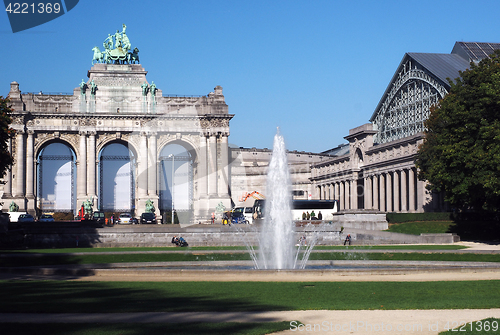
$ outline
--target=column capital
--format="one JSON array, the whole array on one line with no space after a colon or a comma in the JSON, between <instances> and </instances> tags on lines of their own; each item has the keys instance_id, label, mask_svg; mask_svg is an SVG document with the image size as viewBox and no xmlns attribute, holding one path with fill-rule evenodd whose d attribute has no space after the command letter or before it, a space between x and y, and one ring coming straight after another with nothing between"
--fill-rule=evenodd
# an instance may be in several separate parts
<instances>
[{"instance_id":1,"label":"column capital","mask_svg":"<svg viewBox=\"0 0 500 335\"><path fill-rule=\"evenodd\" d=\"M88 133L88 131L86 130L79 130L79 135L82 136L86 136Z\"/></svg>"}]
</instances>

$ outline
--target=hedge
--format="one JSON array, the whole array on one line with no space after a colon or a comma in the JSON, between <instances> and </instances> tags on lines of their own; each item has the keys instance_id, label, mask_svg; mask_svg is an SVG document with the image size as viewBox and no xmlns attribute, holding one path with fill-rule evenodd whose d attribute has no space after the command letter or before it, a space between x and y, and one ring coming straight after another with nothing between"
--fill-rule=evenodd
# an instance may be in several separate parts
<instances>
[{"instance_id":1,"label":"hedge","mask_svg":"<svg viewBox=\"0 0 500 335\"><path fill-rule=\"evenodd\" d=\"M386 216L388 223L401 223L405 222L426 221L449 221L453 220L451 212L429 212L425 213L387 213Z\"/></svg>"}]
</instances>

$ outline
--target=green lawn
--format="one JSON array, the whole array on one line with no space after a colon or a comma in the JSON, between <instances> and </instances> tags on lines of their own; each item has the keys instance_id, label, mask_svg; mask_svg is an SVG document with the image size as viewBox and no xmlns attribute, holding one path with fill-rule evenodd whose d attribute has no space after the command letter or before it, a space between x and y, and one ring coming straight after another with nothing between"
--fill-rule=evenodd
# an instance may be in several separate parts
<instances>
[{"instance_id":1,"label":"green lawn","mask_svg":"<svg viewBox=\"0 0 500 335\"><path fill-rule=\"evenodd\" d=\"M40 335L141 335L145 334L152 335L176 334L183 335L214 335L223 334L246 335L262 335L284 330L290 329L290 321L282 322L256 323L192 323L186 324L182 323L156 324L158 323L140 324L95 324L91 323L79 324L66 324L62 323L52 324L31 324L5 323L1 324L2 334L31 335L35 334Z\"/></svg>"},{"instance_id":2,"label":"green lawn","mask_svg":"<svg viewBox=\"0 0 500 335\"><path fill-rule=\"evenodd\" d=\"M500 308L500 281L489 280L485 281L415 282L224 282L80 282L58 281L0 281L0 312L19 313L24 312L45 313L161 312L214 311L228 312L245 311L326 310L414 309L455 309Z\"/></svg>"},{"instance_id":3,"label":"green lawn","mask_svg":"<svg viewBox=\"0 0 500 335\"><path fill-rule=\"evenodd\" d=\"M114 254L88 254L84 255L72 254L18 254L0 258L0 267L31 266L73 264L102 264L117 263L140 262L167 262L190 261L232 261L251 260L249 253L231 253L230 251L226 253L206 253L200 251L192 253L126 253L126 252ZM457 261L480 262L500 262L500 254L475 254L471 253L463 254L458 253L420 252L397 252L393 253L389 252L378 253L372 252L351 252L347 251L337 251L317 253L311 253L309 260L377 260L402 261L406 260L417 261Z\"/></svg>"},{"instance_id":4,"label":"green lawn","mask_svg":"<svg viewBox=\"0 0 500 335\"><path fill-rule=\"evenodd\" d=\"M455 226L455 223L452 221L420 221L416 222L410 222L398 223L390 224L387 231L408 234L416 235L432 233L446 233L450 232L451 228Z\"/></svg>"}]
</instances>

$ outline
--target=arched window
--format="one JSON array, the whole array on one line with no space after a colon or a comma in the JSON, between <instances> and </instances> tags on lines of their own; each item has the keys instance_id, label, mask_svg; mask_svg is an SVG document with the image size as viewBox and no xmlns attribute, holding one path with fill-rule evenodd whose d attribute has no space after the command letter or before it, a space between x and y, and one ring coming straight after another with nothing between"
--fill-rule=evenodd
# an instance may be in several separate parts
<instances>
[{"instance_id":1,"label":"arched window","mask_svg":"<svg viewBox=\"0 0 500 335\"><path fill-rule=\"evenodd\" d=\"M58 142L53 142L42 148L38 156L38 190L37 194L38 206L41 212L74 212L76 205L76 200L74 194L76 179L75 154L67 144Z\"/></svg>"}]
</instances>

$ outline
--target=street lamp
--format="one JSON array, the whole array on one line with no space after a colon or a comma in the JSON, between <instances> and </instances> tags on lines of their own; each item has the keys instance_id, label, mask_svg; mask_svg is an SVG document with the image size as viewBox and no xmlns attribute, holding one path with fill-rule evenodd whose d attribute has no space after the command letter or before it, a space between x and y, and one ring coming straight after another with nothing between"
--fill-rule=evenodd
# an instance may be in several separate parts
<instances>
[{"instance_id":1,"label":"street lamp","mask_svg":"<svg viewBox=\"0 0 500 335\"><path fill-rule=\"evenodd\" d=\"M171 204L171 223L174 224L174 182L175 156L174 154L171 154L167 157L172 158L172 184L171 195L172 199Z\"/></svg>"}]
</instances>

